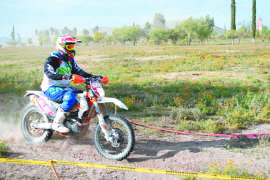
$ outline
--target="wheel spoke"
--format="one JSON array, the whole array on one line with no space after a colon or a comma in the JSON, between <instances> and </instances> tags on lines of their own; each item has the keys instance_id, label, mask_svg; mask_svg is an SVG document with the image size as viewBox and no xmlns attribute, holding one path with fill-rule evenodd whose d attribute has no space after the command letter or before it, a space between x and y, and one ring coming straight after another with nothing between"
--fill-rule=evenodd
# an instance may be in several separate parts
<instances>
[{"instance_id":1,"label":"wheel spoke","mask_svg":"<svg viewBox=\"0 0 270 180\"><path fill-rule=\"evenodd\" d=\"M127 134L125 134L126 131L124 127L119 123L115 121L107 121L106 123L108 126L111 132L115 131L116 133L119 137L117 140L113 140L114 142L115 143L108 142L105 138L101 130L99 136L100 140L100 144L102 148L105 151L110 154L115 155L116 155L122 152L127 147L128 143L126 142L127 140Z\"/></svg>"},{"instance_id":2,"label":"wheel spoke","mask_svg":"<svg viewBox=\"0 0 270 180\"><path fill-rule=\"evenodd\" d=\"M28 114L25 121L27 129L31 136L36 137L42 136L45 131L44 129L38 129L33 126L36 123L45 122L44 119L43 119L41 114L37 112L32 112Z\"/></svg>"},{"instance_id":3,"label":"wheel spoke","mask_svg":"<svg viewBox=\"0 0 270 180\"><path fill-rule=\"evenodd\" d=\"M118 160L122 160L126 158L132 151L134 146L135 140L134 133L131 124L123 118L121 116L113 114L110 114L105 116L105 121L108 129L110 133L110 140L108 141L106 140L99 124L97 126L95 130L94 137L95 146L98 152L103 156L110 159Z\"/></svg>"},{"instance_id":4,"label":"wheel spoke","mask_svg":"<svg viewBox=\"0 0 270 180\"><path fill-rule=\"evenodd\" d=\"M40 144L49 140L51 137L53 133L53 131L51 130L35 128L36 127L35 124L40 123L45 123L49 122L49 121L45 115L34 105L29 105L25 110L22 117L21 124L21 129L24 137L29 143L36 144Z\"/></svg>"}]
</instances>

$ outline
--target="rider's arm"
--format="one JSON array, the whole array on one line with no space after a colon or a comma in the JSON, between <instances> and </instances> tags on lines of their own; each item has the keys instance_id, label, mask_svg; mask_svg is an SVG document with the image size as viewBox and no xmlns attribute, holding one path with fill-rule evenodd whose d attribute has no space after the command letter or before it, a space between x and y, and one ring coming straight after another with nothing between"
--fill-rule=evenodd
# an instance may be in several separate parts
<instances>
[{"instance_id":1,"label":"rider's arm","mask_svg":"<svg viewBox=\"0 0 270 180\"><path fill-rule=\"evenodd\" d=\"M84 77L92 77L93 75L86 72L79 67L75 61L72 61L72 67L73 65L72 70L72 74L77 74Z\"/></svg>"},{"instance_id":2,"label":"rider's arm","mask_svg":"<svg viewBox=\"0 0 270 180\"><path fill-rule=\"evenodd\" d=\"M44 65L44 74L46 74L48 78L55 80L61 80L63 79L63 75L62 74L58 74L56 73L56 69L59 68L60 64L59 63L59 59L57 57L53 57L52 56L48 57Z\"/></svg>"}]
</instances>

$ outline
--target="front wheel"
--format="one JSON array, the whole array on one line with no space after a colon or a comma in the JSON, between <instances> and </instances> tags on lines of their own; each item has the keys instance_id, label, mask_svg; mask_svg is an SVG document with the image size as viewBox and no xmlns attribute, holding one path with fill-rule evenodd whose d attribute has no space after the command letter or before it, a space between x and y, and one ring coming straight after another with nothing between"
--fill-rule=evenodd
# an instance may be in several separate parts
<instances>
[{"instance_id":1,"label":"front wheel","mask_svg":"<svg viewBox=\"0 0 270 180\"><path fill-rule=\"evenodd\" d=\"M110 132L113 136L114 137L112 141L113 142L110 142L106 140L104 135L99 124L99 122L97 125L95 129L94 136L94 143L97 150L103 157L111 159L120 161L127 158L132 151L134 147L135 141L135 137L134 132L131 125L127 120L122 117L118 115L112 114L108 114L110 115L105 115L104 118L107 127Z\"/></svg>"},{"instance_id":2,"label":"front wheel","mask_svg":"<svg viewBox=\"0 0 270 180\"><path fill-rule=\"evenodd\" d=\"M21 121L21 127L22 133L24 137L29 143L34 144L39 144L43 143L47 141L52 137L53 131L49 129L50 130L43 129L39 129L34 127L34 124L39 123L48 123L49 121L45 114L38 109L37 106L29 104L31 105L27 106L23 114Z\"/></svg>"}]
</instances>

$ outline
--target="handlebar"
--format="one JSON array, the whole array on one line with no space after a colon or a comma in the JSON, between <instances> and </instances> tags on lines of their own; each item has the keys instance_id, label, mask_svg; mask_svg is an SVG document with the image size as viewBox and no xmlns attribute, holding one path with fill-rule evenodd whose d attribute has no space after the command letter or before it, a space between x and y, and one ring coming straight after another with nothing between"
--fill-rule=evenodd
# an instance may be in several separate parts
<instances>
[{"instance_id":1,"label":"handlebar","mask_svg":"<svg viewBox=\"0 0 270 180\"><path fill-rule=\"evenodd\" d=\"M72 74L72 79L73 83L77 83L75 84L82 83L88 83L92 81L98 81L104 84L107 84L109 81L107 76L104 77L100 76L94 76L86 78L83 77L75 74L73 76Z\"/></svg>"}]
</instances>

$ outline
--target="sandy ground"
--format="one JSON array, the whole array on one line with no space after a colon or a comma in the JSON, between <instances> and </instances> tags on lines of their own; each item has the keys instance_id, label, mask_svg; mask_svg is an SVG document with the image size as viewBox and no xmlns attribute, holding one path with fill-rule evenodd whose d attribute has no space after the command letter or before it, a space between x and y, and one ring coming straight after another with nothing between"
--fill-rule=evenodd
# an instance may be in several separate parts
<instances>
[{"instance_id":1,"label":"sandy ground","mask_svg":"<svg viewBox=\"0 0 270 180\"><path fill-rule=\"evenodd\" d=\"M251 173L263 173L269 176L270 172L270 149L269 142L264 139L246 139L242 141L237 139L210 137L180 135L174 134L167 134L166 137L159 137L154 135L146 137L143 132L143 128L138 128L134 126L137 144L135 146L134 150L127 160L119 162L103 158L97 152L95 148L92 136L95 125L93 122L87 135L78 140L62 137L56 134L47 143L40 145L32 145L27 143L22 137L19 125L14 125L1 123L1 128L0 139L6 142L11 153L7 158L47 161L54 160L102 164L157 169L204 173L211 163L218 163L222 166L230 161L234 163L236 167L247 170ZM61 179L94 179L102 180L113 179L117 180L146 179L153 179L157 180L166 179L181 179L179 176L132 172L126 171L111 170L88 168L56 164L55 167ZM47 166L32 165L5 163L0 163L0 179L56 179L51 167ZM244 131L242 133L264 133L269 131L270 125L261 125Z\"/></svg>"}]
</instances>

